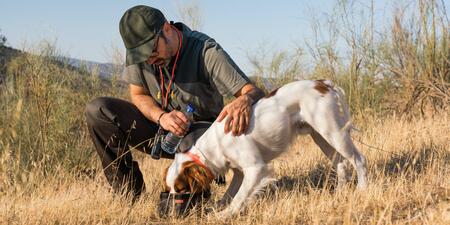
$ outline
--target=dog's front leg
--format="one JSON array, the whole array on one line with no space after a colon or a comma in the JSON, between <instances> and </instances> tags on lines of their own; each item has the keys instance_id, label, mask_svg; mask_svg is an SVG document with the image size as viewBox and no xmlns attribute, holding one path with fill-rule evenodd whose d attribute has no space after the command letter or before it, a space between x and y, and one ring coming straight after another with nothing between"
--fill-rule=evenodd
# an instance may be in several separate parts
<instances>
[{"instance_id":1,"label":"dog's front leg","mask_svg":"<svg viewBox=\"0 0 450 225\"><path fill-rule=\"evenodd\" d=\"M234 168L233 171L233 177L231 182L226 192L223 197L219 202L220 207L221 206L224 206L228 204L234 197L238 191L242 183L243 179L243 173L241 170Z\"/></svg>"},{"instance_id":2,"label":"dog's front leg","mask_svg":"<svg viewBox=\"0 0 450 225\"><path fill-rule=\"evenodd\" d=\"M253 192L254 194L255 187L258 187L261 182L264 178L268 176L268 171L265 165L254 165L256 166L248 167L243 169L243 179L242 184L228 207L219 213L219 217L228 217L234 214L239 213L246 200L250 197Z\"/></svg>"}]
</instances>

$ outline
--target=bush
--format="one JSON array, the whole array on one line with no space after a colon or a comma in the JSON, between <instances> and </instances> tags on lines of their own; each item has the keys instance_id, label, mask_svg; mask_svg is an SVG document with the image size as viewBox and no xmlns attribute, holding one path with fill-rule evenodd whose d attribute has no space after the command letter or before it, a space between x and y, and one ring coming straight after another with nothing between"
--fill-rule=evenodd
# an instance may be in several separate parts
<instances>
[{"instance_id":1,"label":"bush","mask_svg":"<svg viewBox=\"0 0 450 225\"><path fill-rule=\"evenodd\" d=\"M449 24L443 2L418 0L407 6L394 9L392 20L387 19L387 26L375 26L374 21L376 16L373 4L368 6L361 4L357 1L338 0L334 10L322 21L313 18L312 26L316 39L307 43L308 55L299 48L292 51L279 51L268 55L263 47L250 55L249 59L253 67L252 75L263 76L255 79L260 84L266 82L268 77L272 84L268 86L279 86L295 79L330 79L345 90L347 100L355 117L364 117L373 114L381 114L398 113L408 115L431 115L438 111L447 111L450 101L450 45Z\"/></svg>"},{"instance_id":2,"label":"bush","mask_svg":"<svg viewBox=\"0 0 450 225\"><path fill-rule=\"evenodd\" d=\"M95 74L90 74L76 70L72 67L54 60L57 54L53 46L45 42L39 52L34 54L21 54L9 62L5 85L0 90L0 124L0 158L4 163L0 164L0 177L7 175L8 179L3 180L11 184L17 182L26 182L28 176L45 176L63 171L70 172L80 171L91 169L97 165L92 146L85 123L84 110L86 103L96 96L106 95L113 96L125 96L123 88L111 85L110 81L102 80Z\"/></svg>"}]
</instances>

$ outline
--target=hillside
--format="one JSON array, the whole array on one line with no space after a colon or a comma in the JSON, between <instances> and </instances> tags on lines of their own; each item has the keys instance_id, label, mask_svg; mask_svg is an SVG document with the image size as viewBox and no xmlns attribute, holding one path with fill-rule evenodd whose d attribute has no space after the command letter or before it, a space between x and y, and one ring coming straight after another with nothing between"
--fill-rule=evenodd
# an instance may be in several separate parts
<instances>
[{"instance_id":1,"label":"hillside","mask_svg":"<svg viewBox=\"0 0 450 225\"><path fill-rule=\"evenodd\" d=\"M113 74L118 72L115 71L122 71L123 69L123 65L117 65L110 63L98 63L98 62L82 60L74 58L64 57L58 57L58 60L72 66L76 68L85 70L89 72L90 73L94 73L92 72L98 73L98 74L101 78L110 79ZM119 76L118 79L122 81L122 76Z\"/></svg>"},{"instance_id":2,"label":"hillside","mask_svg":"<svg viewBox=\"0 0 450 225\"><path fill-rule=\"evenodd\" d=\"M82 60L74 58L59 56L54 56L55 63L59 64L73 70L78 70L81 74L92 73L97 73L100 78L108 80L116 73L123 70L123 66L119 65L115 65L111 63L98 63L98 62ZM19 55L25 53L17 49L7 46L0 46L0 83L5 80L6 74L7 66L10 61L15 57ZM122 76L119 72L117 79L122 81Z\"/></svg>"},{"instance_id":3,"label":"hillside","mask_svg":"<svg viewBox=\"0 0 450 225\"><path fill-rule=\"evenodd\" d=\"M13 48L1 45L0 46L0 84L2 84L3 83L6 76L6 73L7 65L11 59L15 57L22 52L18 50Z\"/></svg>"}]
</instances>

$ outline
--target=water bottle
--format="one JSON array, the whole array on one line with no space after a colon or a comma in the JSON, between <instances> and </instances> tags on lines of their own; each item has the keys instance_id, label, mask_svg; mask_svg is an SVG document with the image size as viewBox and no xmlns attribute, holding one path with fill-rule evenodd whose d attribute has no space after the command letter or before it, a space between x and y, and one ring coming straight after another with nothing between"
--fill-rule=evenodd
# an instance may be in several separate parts
<instances>
[{"instance_id":1,"label":"water bottle","mask_svg":"<svg viewBox=\"0 0 450 225\"><path fill-rule=\"evenodd\" d=\"M166 152L170 154L174 154L181 143L183 136L178 136L174 134L171 132L169 132L166 136L161 145L161 148ZM187 109L185 113L185 114L189 121L188 128L190 125L192 121L193 123L193 117L194 107L190 105L188 105Z\"/></svg>"}]
</instances>

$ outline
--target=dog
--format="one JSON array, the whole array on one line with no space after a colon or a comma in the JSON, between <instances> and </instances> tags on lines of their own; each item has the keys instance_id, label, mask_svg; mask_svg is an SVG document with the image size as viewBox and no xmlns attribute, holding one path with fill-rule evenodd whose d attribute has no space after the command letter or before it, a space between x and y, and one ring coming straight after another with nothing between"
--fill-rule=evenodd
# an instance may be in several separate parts
<instances>
[{"instance_id":1,"label":"dog","mask_svg":"<svg viewBox=\"0 0 450 225\"><path fill-rule=\"evenodd\" d=\"M367 186L367 172L366 159L355 146L350 137L351 124L349 111L343 93L339 87L335 87L331 81L325 80L305 80L289 83L274 91L253 105L249 128L245 134L238 136L234 136L224 133L224 124L216 121L195 143L190 150L184 153L177 153L173 162L166 170L164 177L166 191L174 193L190 192L197 193L210 190L210 184L216 176L225 174L230 168L233 172L233 177L227 190L220 202L228 205L220 214L225 217L238 213L246 201L260 191L272 181L268 163L287 150L294 137L298 134L309 134L327 157L331 160L337 172L338 182L338 189L352 178L348 167L349 163L356 169L358 182L357 188L362 189Z\"/></svg>"}]
</instances>

